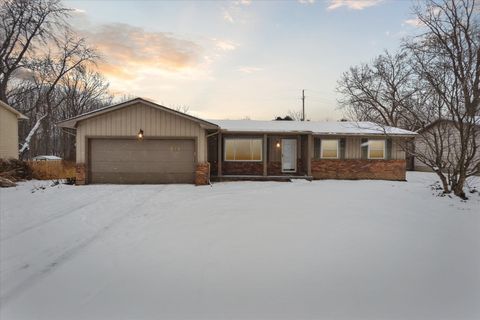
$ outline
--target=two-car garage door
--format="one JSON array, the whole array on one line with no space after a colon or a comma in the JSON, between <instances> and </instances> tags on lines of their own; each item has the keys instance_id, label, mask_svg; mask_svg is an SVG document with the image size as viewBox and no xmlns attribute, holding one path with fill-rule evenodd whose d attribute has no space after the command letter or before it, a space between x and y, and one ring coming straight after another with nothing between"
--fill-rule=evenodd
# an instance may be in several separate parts
<instances>
[{"instance_id":1,"label":"two-car garage door","mask_svg":"<svg viewBox=\"0 0 480 320\"><path fill-rule=\"evenodd\" d=\"M144 140L124 139L90 139L89 146L90 171L89 176L91 183L149 184L159 183L193 183L195 171L195 141L191 139L148 139Z\"/></svg>"}]
</instances>

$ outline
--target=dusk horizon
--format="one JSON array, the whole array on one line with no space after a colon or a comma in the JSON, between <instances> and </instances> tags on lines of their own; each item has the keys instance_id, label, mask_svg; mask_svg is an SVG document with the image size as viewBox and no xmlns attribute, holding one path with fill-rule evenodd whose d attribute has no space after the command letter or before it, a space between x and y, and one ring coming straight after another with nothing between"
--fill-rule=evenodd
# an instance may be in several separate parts
<instances>
[{"instance_id":1,"label":"dusk horizon","mask_svg":"<svg viewBox=\"0 0 480 320\"><path fill-rule=\"evenodd\" d=\"M395 51L400 45L401 39L414 33L418 28L411 14L412 1L376 0L354 1L342 0L320 1L243 1L208 2L128 1L65 1L66 6L72 9L71 25L103 56L97 67L110 84L110 91L117 97L142 97L171 108L186 107L190 114L209 119L243 119L270 120L279 116L284 117L290 112L300 112L302 105L301 94L304 89L306 118L313 121L338 121L344 116L337 103L336 85L342 74L352 66L370 62L386 50Z\"/></svg>"}]
</instances>

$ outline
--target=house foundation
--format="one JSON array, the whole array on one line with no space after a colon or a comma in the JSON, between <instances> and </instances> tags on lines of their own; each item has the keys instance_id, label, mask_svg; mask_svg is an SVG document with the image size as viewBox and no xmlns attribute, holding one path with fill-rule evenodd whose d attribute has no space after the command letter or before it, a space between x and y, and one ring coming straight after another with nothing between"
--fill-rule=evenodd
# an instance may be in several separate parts
<instances>
[{"instance_id":1,"label":"house foundation","mask_svg":"<svg viewBox=\"0 0 480 320\"><path fill-rule=\"evenodd\" d=\"M312 160L312 176L316 179L352 179L350 180L365 179L392 180L402 181L406 180L406 160L376 160L356 159L332 160L322 159L320 160Z\"/></svg>"},{"instance_id":2,"label":"house foundation","mask_svg":"<svg viewBox=\"0 0 480 320\"><path fill-rule=\"evenodd\" d=\"M77 164L76 167L76 175L75 184L78 185L85 185L86 183L86 168L85 164Z\"/></svg>"}]
</instances>

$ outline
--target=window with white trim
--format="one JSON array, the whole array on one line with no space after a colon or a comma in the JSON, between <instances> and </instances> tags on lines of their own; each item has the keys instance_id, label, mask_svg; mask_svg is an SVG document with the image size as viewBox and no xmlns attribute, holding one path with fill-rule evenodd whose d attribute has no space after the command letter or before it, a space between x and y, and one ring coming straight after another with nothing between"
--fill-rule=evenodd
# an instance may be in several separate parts
<instances>
[{"instance_id":1,"label":"window with white trim","mask_svg":"<svg viewBox=\"0 0 480 320\"><path fill-rule=\"evenodd\" d=\"M262 161L262 145L263 143L261 138L226 138L224 141L224 157L225 161Z\"/></svg>"},{"instance_id":2,"label":"window with white trim","mask_svg":"<svg viewBox=\"0 0 480 320\"><path fill-rule=\"evenodd\" d=\"M322 139L321 142L321 158L324 159L338 159L339 157L339 140L337 139Z\"/></svg>"},{"instance_id":3,"label":"window with white trim","mask_svg":"<svg viewBox=\"0 0 480 320\"><path fill-rule=\"evenodd\" d=\"M371 159L385 159L385 140L369 140L368 143L368 158Z\"/></svg>"}]
</instances>

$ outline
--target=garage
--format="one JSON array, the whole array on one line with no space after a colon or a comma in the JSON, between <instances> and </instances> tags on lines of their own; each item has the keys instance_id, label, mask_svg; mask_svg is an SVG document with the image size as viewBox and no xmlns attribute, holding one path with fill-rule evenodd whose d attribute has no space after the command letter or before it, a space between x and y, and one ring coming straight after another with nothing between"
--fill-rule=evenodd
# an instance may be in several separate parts
<instances>
[{"instance_id":1,"label":"garage","mask_svg":"<svg viewBox=\"0 0 480 320\"><path fill-rule=\"evenodd\" d=\"M148 139L144 140L126 139L90 139L90 183L140 184L190 183L194 183L195 167L195 141L190 139Z\"/></svg>"},{"instance_id":2,"label":"garage","mask_svg":"<svg viewBox=\"0 0 480 320\"><path fill-rule=\"evenodd\" d=\"M76 135L76 184L80 185L92 183L99 184L147 184L192 183L199 185L209 184L210 166L207 160L207 135L219 131L217 125L194 116L171 109L141 98L137 98L90 112L68 119L57 124L65 133Z\"/></svg>"}]
</instances>

